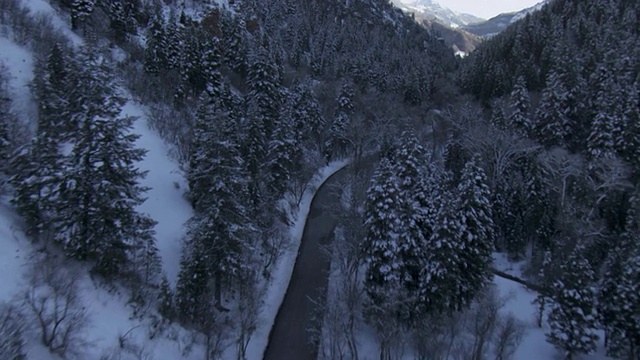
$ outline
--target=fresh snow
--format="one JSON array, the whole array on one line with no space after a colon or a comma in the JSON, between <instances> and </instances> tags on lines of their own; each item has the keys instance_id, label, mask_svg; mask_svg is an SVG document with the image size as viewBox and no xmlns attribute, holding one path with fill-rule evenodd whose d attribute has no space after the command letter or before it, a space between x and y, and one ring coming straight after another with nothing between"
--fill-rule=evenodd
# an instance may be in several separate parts
<instances>
[{"instance_id":1,"label":"fresh snow","mask_svg":"<svg viewBox=\"0 0 640 360\"><path fill-rule=\"evenodd\" d=\"M110 292L98 285L86 274L79 279L82 301L90 317L90 326L85 335L89 345L85 350L84 356L88 359L98 359L105 355L112 355L120 360L134 358L120 352L119 338L128 332L125 341L128 346L137 346L139 350L153 359L203 359L202 349L196 345L188 355L182 353L188 333L175 325L167 330L176 340L169 340L161 335L149 340L149 318L137 319L131 316L132 310L128 302L128 296L118 291ZM174 283L179 267L180 247L184 232L184 223L191 215L191 209L183 194L187 187L178 165L169 158L167 145L152 131L147 127L143 108L130 101L123 109L123 115L139 117L134 126L133 133L140 135L136 145L149 151L138 167L149 172L141 184L150 188L147 201L138 209L150 216L159 223L155 226L157 243L163 263L163 269ZM26 276L30 254L34 249L22 230L22 221L9 204L10 198L3 196L0 200L0 269L4 279L0 284L0 303L13 301L28 286ZM0 38L0 58L7 68L9 75L9 90L12 100L13 109L23 122L33 124L37 114L28 86L33 77L33 56L31 52L6 38ZM58 359L41 346L37 336L30 336L27 346L28 357L41 360ZM29 0L32 5L45 4L41 1Z\"/></svg>"},{"instance_id":2,"label":"fresh snow","mask_svg":"<svg viewBox=\"0 0 640 360\"><path fill-rule=\"evenodd\" d=\"M157 245L163 262L163 270L167 275L169 282L175 285L178 274L182 240L185 234L184 224L193 215L192 208L184 196L188 186L179 165L168 156L169 148L159 136L147 126L146 116L143 108L130 100L123 108L122 115L135 116L139 118L134 124L133 132L141 137L136 141L136 146L148 150L145 158L139 165L141 170L148 171L147 177L141 181L141 185L150 188L146 194L147 200L138 208L140 212L149 214L158 223L155 228Z\"/></svg>"},{"instance_id":3,"label":"fresh snow","mask_svg":"<svg viewBox=\"0 0 640 360\"><path fill-rule=\"evenodd\" d=\"M296 213L290 215L292 223L290 230L290 242L284 253L278 260L271 275L272 279L268 287L259 316L258 326L248 346L247 353L249 359L262 359L267 346L270 332L274 324L277 313L284 299L293 271L298 252L300 247L305 225L310 209L311 203L319 187L332 175L349 164L350 160L334 161L318 171L307 187Z\"/></svg>"},{"instance_id":4,"label":"fresh snow","mask_svg":"<svg viewBox=\"0 0 640 360\"><path fill-rule=\"evenodd\" d=\"M19 120L23 123L29 123L36 115L35 105L33 101L28 87L33 77L33 57L31 53L23 47L19 46L5 37L0 37L0 63L3 63L8 71L9 79L8 88L12 101L12 112L18 116Z\"/></svg>"},{"instance_id":5,"label":"fresh snow","mask_svg":"<svg viewBox=\"0 0 640 360\"><path fill-rule=\"evenodd\" d=\"M535 319L537 311L536 307L532 302L536 298L537 294L512 281L499 277L495 276L494 281L502 297L508 296L508 300L505 306L502 310L503 314L512 313L516 318L524 323L526 327L526 332L520 346L514 355L514 359L521 360L530 360L562 358L561 353L551 344L546 341L545 333L549 331L547 324L543 324L543 328L538 328ZM518 277L522 277L521 271L522 263L512 263L507 260L504 254L494 254L494 265L497 269ZM597 333L600 337L600 343L597 353L590 355L583 355L580 359L587 360L604 360L609 358L605 356L603 333Z\"/></svg>"},{"instance_id":6,"label":"fresh snow","mask_svg":"<svg viewBox=\"0 0 640 360\"><path fill-rule=\"evenodd\" d=\"M80 45L84 43L83 39L71 30L68 21L63 20L47 0L22 0L22 4L32 12L32 14L36 14L48 16L53 26L64 34L74 45Z\"/></svg>"}]
</instances>

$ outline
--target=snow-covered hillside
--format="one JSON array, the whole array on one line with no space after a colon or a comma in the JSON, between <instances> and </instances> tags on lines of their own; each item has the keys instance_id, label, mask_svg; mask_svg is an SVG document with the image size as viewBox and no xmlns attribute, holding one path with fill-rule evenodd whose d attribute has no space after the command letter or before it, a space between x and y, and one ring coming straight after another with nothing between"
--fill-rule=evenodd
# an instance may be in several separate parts
<instances>
[{"instance_id":1,"label":"snow-covered hillside","mask_svg":"<svg viewBox=\"0 0 640 360\"><path fill-rule=\"evenodd\" d=\"M468 31L479 36L486 37L491 37L501 32L510 25L524 18L528 15L536 12L542 9L550 0L545 0L533 6L522 10L518 12L500 14L488 20L464 25L463 28Z\"/></svg>"},{"instance_id":2,"label":"snow-covered hillside","mask_svg":"<svg viewBox=\"0 0 640 360\"><path fill-rule=\"evenodd\" d=\"M420 14L427 17L436 19L450 27L455 28L483 21L483 19L477 17L469 14L461 13L452 10L443 6L436 1L432 0L393 0L394 4L400 8L408 12Z\"/></svg>"}]
</instances>

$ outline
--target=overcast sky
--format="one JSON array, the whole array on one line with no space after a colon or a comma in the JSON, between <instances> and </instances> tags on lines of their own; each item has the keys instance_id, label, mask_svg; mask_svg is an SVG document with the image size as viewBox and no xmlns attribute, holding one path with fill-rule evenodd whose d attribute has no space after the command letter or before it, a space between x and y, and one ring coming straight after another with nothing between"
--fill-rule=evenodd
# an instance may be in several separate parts
<instances>
[{"instance_id":1,"label":"overcast sky","mask_svg":"<svg viewBox=\"0 0 640 360\"><path fill-rule=\"evenodd\" d=\"M459 12L467 13L487 19L504 12L510 12L517 11L534 5L543 0L436 0L443 6Z\"/></svg>"}]
</instances>

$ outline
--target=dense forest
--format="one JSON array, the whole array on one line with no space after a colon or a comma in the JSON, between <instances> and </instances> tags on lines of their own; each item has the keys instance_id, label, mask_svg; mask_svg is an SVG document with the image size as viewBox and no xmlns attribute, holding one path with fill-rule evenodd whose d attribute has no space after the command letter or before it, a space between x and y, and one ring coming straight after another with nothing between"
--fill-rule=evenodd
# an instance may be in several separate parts
<instances>
[{"instance_id":1,"label":"dense forest","mask_svg":"<svg viewBox=\"0 0 640 360\"><path fill-rule=\"evenodd\" d=\"M152 318L153 337L175 324L191 331L209 359L226 358L230 346L236 359L246 359L266 287L288 243L291 209L299 205L316 171L334 160L350 159L337 188L342 206L332 210L338 220L333 241L324 247L332 265L332 285L316 305L321 320L308 326L319 359L361 359L362 334L371 329L380 359L512 359L527 327L513 316L499 313L503 303L493 283L494 276L507 276L493 263L498 252L524 268L515 280L536 293L536 326L545 327L546 337L568 360L596 351L601 336L611 358L639 359L640 343L640 3L626 0L555 0L484 43L467 59L457 59L436 33L426 30L385 0L237 0L228 2L151 0L49 0L74 35L70 36L50 19L30 13L19 0L0 0L0 34L35 53L34 78L30 85L36 116L23 124L12 110L6 69L0 65L0 169L4 182L2 191L9 196L45 270L33 275L31 287L19 301L0 306L0 359L26 359L24 318L33 318L44 347L63 358L78 357L85 314L77 299L78 288L64 263L78 264L101 286L129 294L133 316ZM154 219L138 210L149 190L140 183L147 174L136 166L147 155L132 130L135 118L121 114L129 100L145 105L150 126L168 144L188 183L187 197L193 211L183 238L179 273L174 284L167 277L157 250Z\"/></svg>"}]
</instances>

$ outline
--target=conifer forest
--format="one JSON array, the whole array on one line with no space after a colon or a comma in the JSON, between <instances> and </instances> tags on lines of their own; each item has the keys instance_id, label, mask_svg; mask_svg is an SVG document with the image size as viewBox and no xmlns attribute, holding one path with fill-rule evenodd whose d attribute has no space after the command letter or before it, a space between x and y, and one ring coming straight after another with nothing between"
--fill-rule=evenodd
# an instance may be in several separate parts
<instances>
[{"instance_id":1,"label":"conifer forest","mask_svg":"<svg viewBox=\"0 0 640 360\"><path fill-rule=\"evenodd\" d=\"M551 0L479 44L467 57L457 56L435 27L421 24L387 0L0 0L0 360L259 359L288 360L425 360L640 359L640 2L633 0Z\"/></svg>"}]
</instances>

